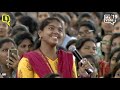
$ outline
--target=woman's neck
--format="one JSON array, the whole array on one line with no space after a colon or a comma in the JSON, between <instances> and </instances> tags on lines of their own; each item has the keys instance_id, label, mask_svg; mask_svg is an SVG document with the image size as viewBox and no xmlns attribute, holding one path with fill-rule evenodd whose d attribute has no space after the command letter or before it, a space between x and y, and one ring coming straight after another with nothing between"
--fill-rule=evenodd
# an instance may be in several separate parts
<instances>
[{"instance_id":1,"label":"woman's neck","mask_svg":"<svg viewBox=\"0 0 120 90\"><path fill-rule=\"evenodd\" d=\"M1 67L2 71L0 72L5 73L6 73L7 78L8 77L11 77L12 75L12 71L14 71L10 68L9 68L5 65L1 65Z\"/></svg>"},{"instance_id":2,"label":"woman's neck","mask_svg":"<svg viewBox=\"0 0 120 90\"><path fill-rule=\"evenodd\" d=\"M53 60L55 60L57 57L56 50L57 52L56 47L56 46L53 47L48 44L43 43L45 44L41 43L41 45L39 49L41 50L43 54Z\"/></svg>"},{"instance_id":3,"label":"woman's neck","mask_svg":"<svg viewBox=\"0 0 120 90\"><path fill-rule=\"evenodd\" d=\"M109 60L109 54L105 54L104 59L107 63Z\"/></svg>"}]
</instances>

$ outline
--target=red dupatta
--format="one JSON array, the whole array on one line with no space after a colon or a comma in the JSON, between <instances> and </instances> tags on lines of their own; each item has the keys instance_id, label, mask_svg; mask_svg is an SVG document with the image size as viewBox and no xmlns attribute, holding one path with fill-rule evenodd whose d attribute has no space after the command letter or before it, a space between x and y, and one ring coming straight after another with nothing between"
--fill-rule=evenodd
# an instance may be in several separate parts
<instances>
[{"instance_id":1,"label":"red dupatta","mask_svg":"<svg viewBox=\"0 0 120 90\"><path fill-rule=\"evenodd\" d=\"M99 63L99 77L108 75L110 72L110 67L109 63L103 60L100 60Z\"/></svg>"},{"instance_id":2,"label":"red dupatta","mask_svg":"<svg viewBox=\"0 0 120 90\"><path fill-rule=\"evenodd\" d=\"M39 77L43 78L44 76L48 74L53 73L52 70L51 70L49 65L47 64L45 59L46 59L42 53L40 53L42 52L38 53L34 51L31 51L31 52L24 54L24 57L28 58L29 62L31 65L33 69L39 76ZM62 50L60 50L57 52L58 58L58 73L64 78L73 78L72 74L73 62L73 57L72 53L67 52Z\"/></svg>"}]
</instances>

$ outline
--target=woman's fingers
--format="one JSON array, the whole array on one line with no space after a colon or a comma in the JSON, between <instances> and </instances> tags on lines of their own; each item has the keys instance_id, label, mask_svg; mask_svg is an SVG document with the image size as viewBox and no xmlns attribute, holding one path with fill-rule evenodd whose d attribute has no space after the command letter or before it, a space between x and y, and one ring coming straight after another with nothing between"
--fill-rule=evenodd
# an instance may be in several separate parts
<instances>
[{"instance_id":1,"label":"woman's fingers","mask_svg":"<svg viewBox=\"0 0 120 90\"><path fill-rule=\"evenodd\" d=\"M9 60L5 60L7 61L7 65L10 65L11 63L11 65L15 63Z\"/></svg>"},{"instance_id":2,"label":"woman's fingers","mask_svg":"<svg viewBox=\"0 0 120 90\"><path fill-rule=\"evenodd\" d=\"M94 69L92 65L91 66L90 62L85 58L83 59L78 63L79 65L79 66L80 71L84 72L83 71L88 73L92 73ZM82 68L82 69L81 70L81 68Z\"/></svg>"},{"instance_id":3,"label":"woman's fingers","mask_svg":"<svg viewBox=\"0 0 120 90\"><path fill-rule=\"evenodd\" d=\"M88 69L89 68L93 69L93 67L90 63L85 57L84 59L82 59L81 63L83 64L80 64L83 68Z\"/></svg>"},{"instance_id":4,"label":"woman's fingers","mask_svg":"<svg viewBox=\"0 0 120 90\"><path fill-rule=\"evenodd\" d=\"M12 57L9 57L9 61L16 62L16 59Z\"/></svg>"}]
</instances>

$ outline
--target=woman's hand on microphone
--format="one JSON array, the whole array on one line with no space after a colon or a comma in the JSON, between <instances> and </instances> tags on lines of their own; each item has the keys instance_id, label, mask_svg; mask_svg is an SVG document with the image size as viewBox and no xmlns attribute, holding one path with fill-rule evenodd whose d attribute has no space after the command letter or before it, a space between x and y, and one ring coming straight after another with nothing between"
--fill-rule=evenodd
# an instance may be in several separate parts
<instances>
[{"instance_id":1,"label":"woman's hand on microphone","mask_svg":"<svg viewBox=\"0 0 120 90\"><path fill-rule=\"evenodd\" d=\"M94 68L86 58L83 58L78 64L79 68L78 72L80 77L83 78L88 78L96 76L94 74ZM89 74L86 70L89 70L90 68L93 72ZM91 77L91 75L92 75L92 76Z\"/></svg>"}]
</instances>

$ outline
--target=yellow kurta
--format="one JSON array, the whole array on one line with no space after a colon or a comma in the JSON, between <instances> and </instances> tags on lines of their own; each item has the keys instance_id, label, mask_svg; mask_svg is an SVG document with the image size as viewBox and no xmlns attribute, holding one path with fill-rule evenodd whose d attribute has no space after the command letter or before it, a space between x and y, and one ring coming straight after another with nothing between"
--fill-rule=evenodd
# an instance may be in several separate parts
<instances>
[{"instance_id":1,"label":"yellow kurta","mask_svg":"<svg viewBox=\"0 0 120 90\"><path fill-rule=\"evenodd\" d=\"M34 72L30 64L28 59L24 57L20 60L18 67L17 77L20 78L40 78L35 71ZM49 58L47 58L49 63L51 67L55 74L56 73L57 74L58 73L57 69L58 59L54 60L52 60ZM73 77L77 78L77 75L75 61L73 64Z\"/></svg>"}]
</instances>

